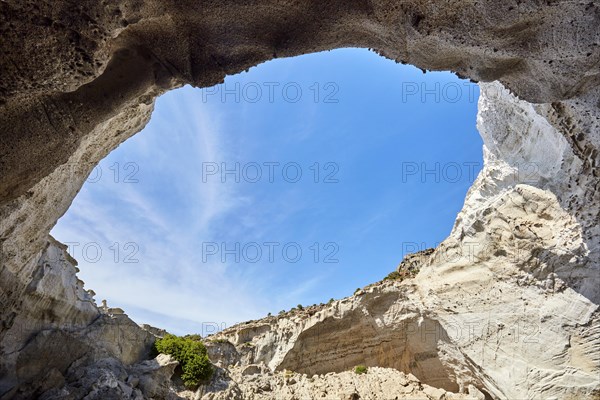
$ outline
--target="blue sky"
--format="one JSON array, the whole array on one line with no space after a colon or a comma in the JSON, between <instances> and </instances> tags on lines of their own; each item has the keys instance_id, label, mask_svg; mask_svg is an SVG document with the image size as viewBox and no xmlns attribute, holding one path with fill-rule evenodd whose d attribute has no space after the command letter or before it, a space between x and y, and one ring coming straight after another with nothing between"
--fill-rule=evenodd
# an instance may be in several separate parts
<instances>
[{"instance_id":1,"label":"blue sky","mask_svg":"<svg viewBox=\"0 0 600 400\"><path fill-rule=\"evenodd\" d=\"M475 126L478 87L449 73L423 72L411 66L398 65L364 49L346 49L267 62L239 75L228 77L223 85L208 89L180 88L159 98L149 126L111 153L91 175L71 207L52 232L57 239L71 245L70 252L80 263L80 276L96 294L97 303L106 298L110 306L123 308L137 323L148 323L180 334L196 332L206 334L219 327L290 309L298 304L309 305L351 295L355 289L380 280L397 266L405 253L436 245L448 235L469 187L482 165L482 143Z\"/></svg>"}]
</instances>

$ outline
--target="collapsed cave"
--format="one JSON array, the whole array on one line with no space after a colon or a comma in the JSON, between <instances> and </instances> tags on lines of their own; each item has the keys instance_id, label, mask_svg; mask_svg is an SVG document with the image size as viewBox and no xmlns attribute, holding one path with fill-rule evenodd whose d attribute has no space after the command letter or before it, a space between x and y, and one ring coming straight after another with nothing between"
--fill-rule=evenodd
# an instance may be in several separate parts
<instances>
[{"instance_id":1,"label":"collapsed cave","mask_svg":"<svg viewBox=\"0 0 600 400\"><path fill-rule=\"evenodd\" d=\"M491 166L469 195L451 237L460 243L472 240L491 241L499 247L497 255L426 268L409 294L410 302L434 314L445 328L453 317L463 323L474 316L493 315L498 331L510 323L535 320L541 325L537 343L498 340L493 358L481 350L489 337L483 334L456 345L477 369L493 397L591 397L598 394L598 280L600 247L598 162L600 139L598 31L600 12L596 4L520 2L516 4L416 1L291 2L287 1L252 5L186 2L169 4L159 1L130 1L115 6L88 0L76 6L65 2L2 2L0 9L2 37L0 65L0 126L3 132L0 153L0 289L1 398L31 398L66 385L65 366L78 363L82 371L124 369L144 359L151 334L140 333L122 316L103 316L80 297L66 296L76 287L75 266L63 261L69 279L56 279L52 285L38 285L46 251L59 251L47 234L65 211L95 164L123 141L140 130L148 122L155 96L186 83L206 88L227 76L267 60L347 46L373 48L388 58L431 70L448 70L497 88L503 85L513 93L486 97L480 107L480 130L489 151L486 163ZM519 162L540 161L543 179L534 185L506 178ZM407 367L417 375L426 365L428 350L408 340L397 344L420 361ZM293 361L293 354L315 354L314 333L306 333L307 346L294 349L285 363L309 370L314 366ZM518 241L525 249L519 263L508 263L503 257L508 239ZM443 308L461 296L462 306L450 313ZM436 384L455 388L442 372ZM545 152L556 139L560 141L559 151ZM88 351L69 347L77 338ZM486 304L486 310L474 312L471 306ZM49 348L44 359L31 355ZM458 245L443 244L441 252ZM81 377L81 385L92 384Z\"/></svg>"},{"instance_id":2,"label":"collapsed cave","mask_svg":"<svg viewBox=\"0 0 600 400\"><path fill-rule=\"evenodd\" d=\"M420 242L438 243L446 238L463 203L467 191L483 164L481 139L475 127L478 87L447 73L423 73L412 66L401 66L364 49L346 49L270 61L246 73L228 77L224 84L209 89L180 88L158 98L151 119L142 132L123 143L96 166L67 211L50 232L54 238L69 246L69 254L78 261L78 277L102 299L125 309L134 322L153 324L176 334L202 333L210 329L199 321L220 321L218 325L230 325L302 304L318 303L343 297L389 273L388 260L416 250ZM289 300L289 293L319 276L336 286L323 282L308 293ZM370 229L368 238L345 237L355 224ZM371 223L374 210L390 209L387 219ZM286 98L286 87L298 87L301 100ZM443 199L446 207L431 207L422 199ZM247 88L278 88L263 91L262 96L248 95ZM324 89L335 82L336 101L329 103L332 91ZM423 205L410 211L397 203ZM310 224L310 242L301 240ZM245 138L251 138L253 151L246 148ZM226 282L217 274L226 266ZM246 227L245 221L255 221L256 227ZM415 88L434 94L413 93ZM427 218L435 221L424 229ZM372 268L364 269L364 262L372 263ZM456 90L453 96L446 93L448 88ZM187 304L174 310L172 304ZM306 116L315 108L317 116ZM372 171L372 179L361 179Z\"/></svg>"}]
</instances>

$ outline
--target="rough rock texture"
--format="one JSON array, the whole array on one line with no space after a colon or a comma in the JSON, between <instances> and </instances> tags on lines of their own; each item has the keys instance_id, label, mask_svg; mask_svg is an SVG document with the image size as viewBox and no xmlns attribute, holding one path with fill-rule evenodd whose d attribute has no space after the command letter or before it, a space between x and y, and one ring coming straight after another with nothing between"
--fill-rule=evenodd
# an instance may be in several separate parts
<instances>
[{"instance_id":1,"label":"rough rock texture","mask_svg":"<svg viewBox=\"0 0 600 400\"><path fill-rule=\"evenodd\" d=\"M260 360L273 369L292 367L312 373L346 369L358 359L411 372L426 384L462 391L477 387L498 398L550 397L591 397L599 391L600 211L600 69L600 8L595 2L533 1L334 0L330 1L129 1L114 3L85 0L76 2L7 0L0 2L0 262L0 398L31 398L46 393L73 398L129 398L143 393L126 381L129 367L143 360L153 336L122 315L98 310L75 276L75 264L48 235L98 161L147 123L157 94L186 83L205 87L268 59L348 46L369 47L394 60L433 70L449 70L483 83L478 126L485 143L485 167L469 193L450 237L436 249L414 280L374 289L340 303L339 310L325 309L312 316L243 328L237 336L255 338L257 354L248 345L238 361L245 366ZM430 324L440 331L436 343L415 339L412 330ZM341 348L333 346L346 330L369 335L364 341L339 340ZM521 100L503 89L508 86Z\"/></svg>"},{"instance_id":2,"label":"rough rock texture","mask_svg":"<svg viewBox=\"0 0 600 400\"><path fill-rule=\"evenodd\" d=\"M165 398L169 396L170 390L170 380L174 373L178 362L169 355L159 354L155 359L143 362L137 365L132 368L132 374L129 379L129 382L136 382L135 386L139 387L144 396L151 398Z\"/></svg>"},{"instance_id":3,"label":"rough rock texture","mask_svg":"<svg viewBox=\"0 0 600 400\"><path fill-rule=\"evenodd\" d=\"M203 400L243 400L297 399L352 400L364 399L374 400L378 399L417 400L469 400L484 399L484 395L474 387L468 388L468 393L462 394L453 393L423 384L412 374L407 375L394 369L384 368L371 368L364 374L359 375L349 371L310 376L289 371L272 373L269 369L254 365L254 370L248 373L248 367L243 368L235 367L231 368L228 374L222 374L218 380L219 385L211 386L199 390L194 396Z\"/></svg>"},{"instance_id":4,"label":"rough rock texture","mask_svg":"<svg viewBox=\"0 0 600 400\"><path fill-rule=\"evenodd\" d=\"M133 400L154 399L161 399L176 400L181 399L171 387L171 379L178 364L179 363L167 355L161 354L157 357L126 368L120 360L113 358L104 358L92 363L74 363L67 372L66 378L62 380L63 384L45 392L39 398L46 400L71 399L101 400L112 399L129 399Z\"/></svg>"},{"instance_id":5,"label":"rough rock texture","mask_svg":"<svg viewBox=\"0 0 600 400\"><path fill-rule=\"evenodd\" d=\"M32 278L23 297L23 311L11 318L11 327L3 338L0 363L0 395L9 398L35 398L52 388L59 387L68 382L78 382L81 394L88 395L80 389L86 387L83 370L86 366L92 375L98 375L100 367L107 369L104 360L109 359L110 371L117 369L124 370L124 365L132 365L148 358L154 335L138 326L124 314L98 309L90 292L83 290L83 282L76 278L76 262L67 254L66 247L51 238L35 267ZM95 378L89 378L89 386L95 383Z\"/></svg>"},{"instance_id":6,"label":"rough rock texture","mask_svg":"<svg viewBox=\"0 0 600 400\"><path fill-rule=\"evenodd\" d=\"M311 376L350 371L357 365L391 368L412 374L423 383L452 392L463 392L470 385L483 389L487 387L486 377L477 366L471 363L459 347L452 343L453 337L441 326L436 316L411 300L417 293L414 285L388 281L365 288L353 296L323 307L292 311L284 316L274 317L237 326L218 334L218 340L209 346L226 347L232 344L220 343L225 338L236 346L236 357L231 356L232 351L225 352L227 359L216 357L212 360L228 368L227 360L234 360L236 364L243 366L263 363L271 370L279 371L288 370Z\"/></svg>"}]
</instances>

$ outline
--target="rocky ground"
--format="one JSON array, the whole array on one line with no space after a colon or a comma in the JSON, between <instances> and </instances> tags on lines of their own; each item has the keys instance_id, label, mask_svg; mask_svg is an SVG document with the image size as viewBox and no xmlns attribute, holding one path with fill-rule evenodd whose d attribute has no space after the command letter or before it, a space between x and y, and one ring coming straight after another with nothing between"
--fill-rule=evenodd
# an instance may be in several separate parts
<instances>
[{"instance_id":1,"label":"rocky ground","mask_svg":"<svg viewBox=\"0 0 600 400\"><path fill-rule=\"evenodd\" d=\"M233 367L223 374L218 386L213 393L213 387L205 388L195 395L204 400L231 399L265 400L269 399L283 399L310 400L314 399L333 400L356 400L360 399L371 400L379 399L416 400L444 399L449 400L484 399L485 395L471 385L465 394L457 394L423 384L412 374L407 375L394 369L375 367L371 368L365 373L359 375L352 371L309 376L290 371L272 372L263 366L251 365L246 367ZM223 389L226 384L227 388Z\"/></svg>"}]
</instances>

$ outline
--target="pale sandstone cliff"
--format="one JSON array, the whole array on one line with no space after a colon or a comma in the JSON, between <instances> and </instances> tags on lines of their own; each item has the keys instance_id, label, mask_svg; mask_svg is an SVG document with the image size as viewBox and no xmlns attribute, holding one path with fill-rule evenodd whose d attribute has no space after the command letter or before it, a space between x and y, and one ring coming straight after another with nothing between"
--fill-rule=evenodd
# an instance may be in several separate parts
<instances>
[{"instance_id":1,"label":"pale sandstone cliff","mask_svg":"<svg viewBox=\"0 0 600 400\"><path fill-rule=\"evenodd\" d=\"M599 7L593 2L582 2L410 1L202 2L129 1L113 4L88 0L75 3L0 1L0 137L0 398L163 398L176 395L168 386L175 363L167 358L145 361L153 336L120 313L99 311L75 274L75 264L47 234L64 213L94 165L148 122L156 95L185 83L206 86L267 59L347 46L371 47L387 57L428 69L450 70L480 82L500 81L522 99L518 100L496 83L482 85L478 126L485 143L485 167L470 191L450 237L430 256L415 280L374 286L309 316L269 320L237 328L222 335L251 337L249 345L238 345L240 366L222 373L237 378L237 394L250 398L311 397L325 387L337 396L387 396L388 391L364 388L391 380L401 396L405 375L375 368L355 384L347 370L359 362L409 372L426 385L500 398L593 398L599 394L600 324L598 319L600 251L600 132ZM277 372L259 374L257 380L275 389L254 395L254 381L240 369L260 362ZM297 376L294 394L281 385L285 368L308 374L339 373L310 379ZM219 398L217 381L205 396Z\"/></svg>"}]
</instances>

